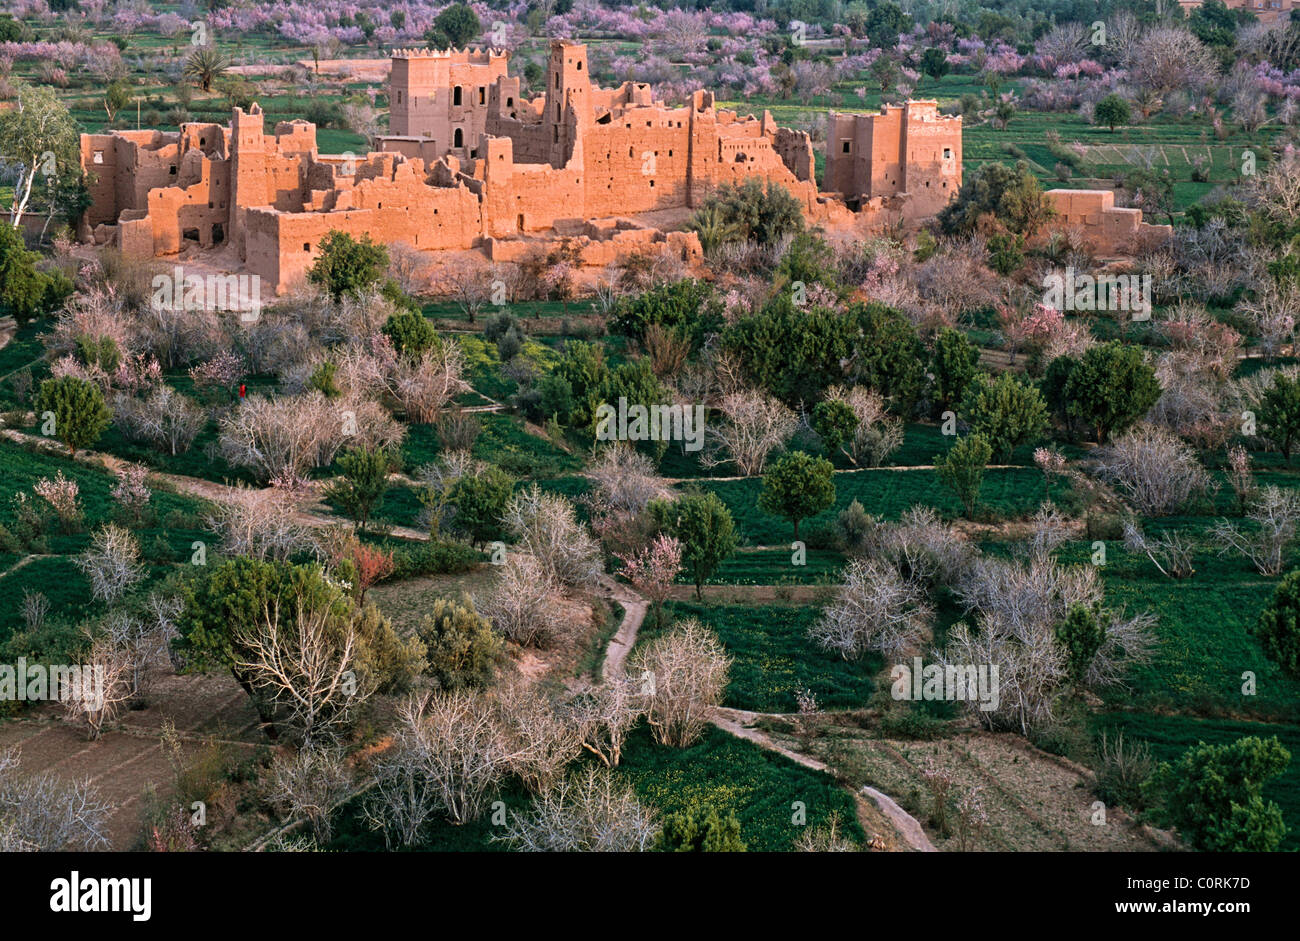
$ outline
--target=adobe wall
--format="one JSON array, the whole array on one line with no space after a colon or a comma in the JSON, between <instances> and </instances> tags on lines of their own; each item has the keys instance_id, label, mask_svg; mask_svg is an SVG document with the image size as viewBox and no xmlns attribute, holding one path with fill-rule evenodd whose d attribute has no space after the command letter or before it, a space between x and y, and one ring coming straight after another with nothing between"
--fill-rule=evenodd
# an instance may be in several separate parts
<instances>
[{"instance_id":1,"label":"adobe wall","mask_svg":"<svg viewBox=\"0 0 1300 941\"><path fill-rule=\"evenodd\" d=\"M485 131L488 111L488 90L500 79L507 79L507 53L493 50L399 50L393 54L390 76L390 133L400 137L425 137L434 140L444 151L455 150L463 157ZM513 95L505 96L517 100L518 82L515 78Z\"/></svg>"},{"instance_id":2,"label":"adobe wall","mask_svg":"<svg viewBox=\"0 0 1300 941\"><path fill-rule=\"evenodd\" d=\"M901 106L885 104L879 114L847 114L830 112L827 123L827 151L824 190L841 195L854 206L878 197L906 196L910 205L907 214L912 220L931 217L944 207L960 190L962 169L961 118L940 115L935 101L909 101Z\"/></svg>"},{"instance_id":3,"label":"adobe wall","mask_svg":"<svg viewBox=\"0 0 1300 941\"><path fill-rule=\"evenodd\" d=\"M1092 251L1105 255L1125 254L1138 244L1160 244L1172 237L1172 227L1168 225L1153 225L1143 221L1141 209L1116 207L1114 203L1115 193L1108 190L1077 190L1053 189L1043 195L1056 214L1039 234L1035 242L1045 242L1052 232L1067 228L1079 233Z\"/></svg>"}]
</instances>

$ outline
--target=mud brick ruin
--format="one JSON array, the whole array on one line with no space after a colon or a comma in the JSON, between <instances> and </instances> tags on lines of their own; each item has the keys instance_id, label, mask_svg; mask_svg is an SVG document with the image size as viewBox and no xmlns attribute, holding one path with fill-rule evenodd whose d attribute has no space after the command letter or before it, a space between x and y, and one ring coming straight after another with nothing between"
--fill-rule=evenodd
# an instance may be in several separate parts
<instances>
[{"instance_id":1,"label":"mud brick ruin","mask_svg":"<svg viewBox=\"0 0 1300 941\"><path fill-rule=\"evenodd\" d=\"M802 203L809 221L836 230L864 233L895 225L914 225L932 216L957 194L961 179L961 118L941 116L934 101L911 101L870 115L830 113L827 128L826 193L816 188L812 142L806 133L778 127L767 111L759 119L716 108L710 91L696 91L686 106L671 107L654 100L649 85L629 82L610 90L591 84L584 44L553 42L542 96L523 99L519 79L507 75L507 53L491 50L394 52L390 80L390 134L378 139L378 150L364 155L320 155L313 123L281 122L269 133L260 107L233 110L230 124L186 123L178 132L128 131L81 135L81 161L92 176L92 204L80 226L83 239L118 246L131 257L174 256L188 246L233 248L239 263L279 293L301 281L331 229L427 251L475 249L494 261L515 261L561 237L576 241L584 264L605 265L629 254L671 252L689 262L700 257L699 241L693 233L660 229L675 210L680 222L719 185L755 178L782 184Z\"/></svg>"}]
</instances>

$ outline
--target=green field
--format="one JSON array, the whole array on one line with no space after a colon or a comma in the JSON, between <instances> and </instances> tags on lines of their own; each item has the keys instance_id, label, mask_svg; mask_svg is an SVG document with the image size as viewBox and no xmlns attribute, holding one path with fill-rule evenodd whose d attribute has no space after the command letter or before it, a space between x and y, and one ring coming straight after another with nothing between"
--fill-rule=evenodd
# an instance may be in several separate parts
<instances>
[{"instance_id":1,"label":"green field","mask_svg":"<svg viewBox=\"0 0 1300 941\"><path fill-rule=\"evenodd\" d=\"M733 661L723 706L762 712L797 712L796 694L803 688L815 694L822 708L855 708L864 706L874 687L872 677L882 668L883 660L875 654L853 662L820 650L807 637L807 629L821 617L819 608L809 605L775 605L753 606L702 604L671 602L665 606L666 624L693 617L716 632ZM638 642L642 643L659 633L643 625Z\"/></svg>"}]
</instances>

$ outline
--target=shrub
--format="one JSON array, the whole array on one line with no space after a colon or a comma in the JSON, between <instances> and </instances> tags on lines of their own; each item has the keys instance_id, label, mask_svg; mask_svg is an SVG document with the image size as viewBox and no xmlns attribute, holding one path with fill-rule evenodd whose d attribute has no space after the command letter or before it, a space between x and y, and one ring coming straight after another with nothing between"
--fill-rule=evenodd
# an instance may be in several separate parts
<instances>
[{"instance_id":1,"label":"shrub","mask_svg":"<svg viewBox=\"0 0 1300 941\"><path fill-rule=\"evenodd\" d=\"M986 467L992 455L992 448L983 436L977 433L959 439L945 455L936 455L934 462L937 475L941 481L951 488L962 503L968 518L973 517Z\"/></svg>"},{"instance_id":2,"label":"shrub","mask_svg":"<svg viewBox=\"0 0 1300 941\"><path fill-rule=\"evenodd\" d=\"M75 456L77 450L94 444L109 424L111 415L99 386L87 380L67 375L57 379L47 379L42 382L36 398L35 409L39 417L48 412L52 414L54 422L53 433Z\"/></svg>"},{"instance_id":3,"label":"shrub","mask_svg":"<svg viewBox=\"0 0 1300 941\"><path fill-rule=\"evenodd\" d=\"M744 852L746 848L741 838L740 823L733 809L722 816L715 807L693 804L684 810L665 817L662 829L654 844L654 850L661 852Z\"/></svg>"},{"instance_id":4,"label":"shrub","mask_svg":"<svg viewBox=\"0 0 1300 941\"><path fill-rule=\"evenodd\" d=\"M497 667L504 657L504 649L499 636L485 618L479 615L472 606L437 598L417 629L417 635L425 646L427 666L426 670L440 689L452 691L469 688L486 687L494 681Z\"/></svg>"},{"instance_id":5,"label":"shrub","mask_svg":"<svg viewBox=\"0 0 1300 941\"><path fill-rule=\"evenodd\" d=\"M1278 664L1284 672L1293 677L1300 678L1300 571L1292 571L1279 582L1267 607L1262 611L1254 631L1269 658Z\"/></svg>"},{"instance_id":6,"label":"shrub","mask_svg":"<svg viewBox=\"0 0 1300 941\"><path fill-rule=\"evenodd\" d=\"M762 490L759 497L759 506L766 512L790 520L793 524L794 540L799 539L799 524L802 519L814 516L833 505L835 498L835 489L832 464L826 459L813 457L801 451L795 451L782 457L763 478Z\"/></svg>"},{"instance_id":7,"label":"shrub","mask_svg":"<svg viewBox=\"0 0 1300 941\"><path fill-rule=\"evenodd\" d=\"M1161 763L1148 785L1148 792L1156 799L1162 819L1175 827L1194 849L1213 852L1234 851L1274 851L1286 832L1280 807L1274 802L1265 802L1260 794L1266 782L1284 772L1292 756L1276 737L1268 739L1250 735L1225 746L1201 743L1187 750L1177 761Z\"/></svg>"}]
</instances>

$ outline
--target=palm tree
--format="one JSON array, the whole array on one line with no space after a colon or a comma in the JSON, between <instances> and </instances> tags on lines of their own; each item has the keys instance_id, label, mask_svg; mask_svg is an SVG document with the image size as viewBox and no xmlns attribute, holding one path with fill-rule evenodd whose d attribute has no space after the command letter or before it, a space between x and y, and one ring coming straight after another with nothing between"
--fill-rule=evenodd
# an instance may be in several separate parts
<instances>
[{"instance_id":1,"label":"palm tree","mask_svg":"<svg viewBox=\"0 0 1300 941\"><path fill-rule=\"evenodd\" d=\"M196 79L204 92L209 92L214 81L224 75L231 64L230 60L218 50L215 45L205 45L195 49L186 60L182 74L188 78Z\"/></svg>"},{"instance_id":2,"label":"palm tree","mask_svg":"<svg viewBox=\"0 0 1300 941\"><path fill-rule=\"evenodd\" d=\"M737 238L740 233L736 225L726 220L720 207L714 203L709 203L696 212L688 225L689 229L696 232L699 238L702 250L708 255L712 255L721 245Z\"/></svg>"}]
</instances>

